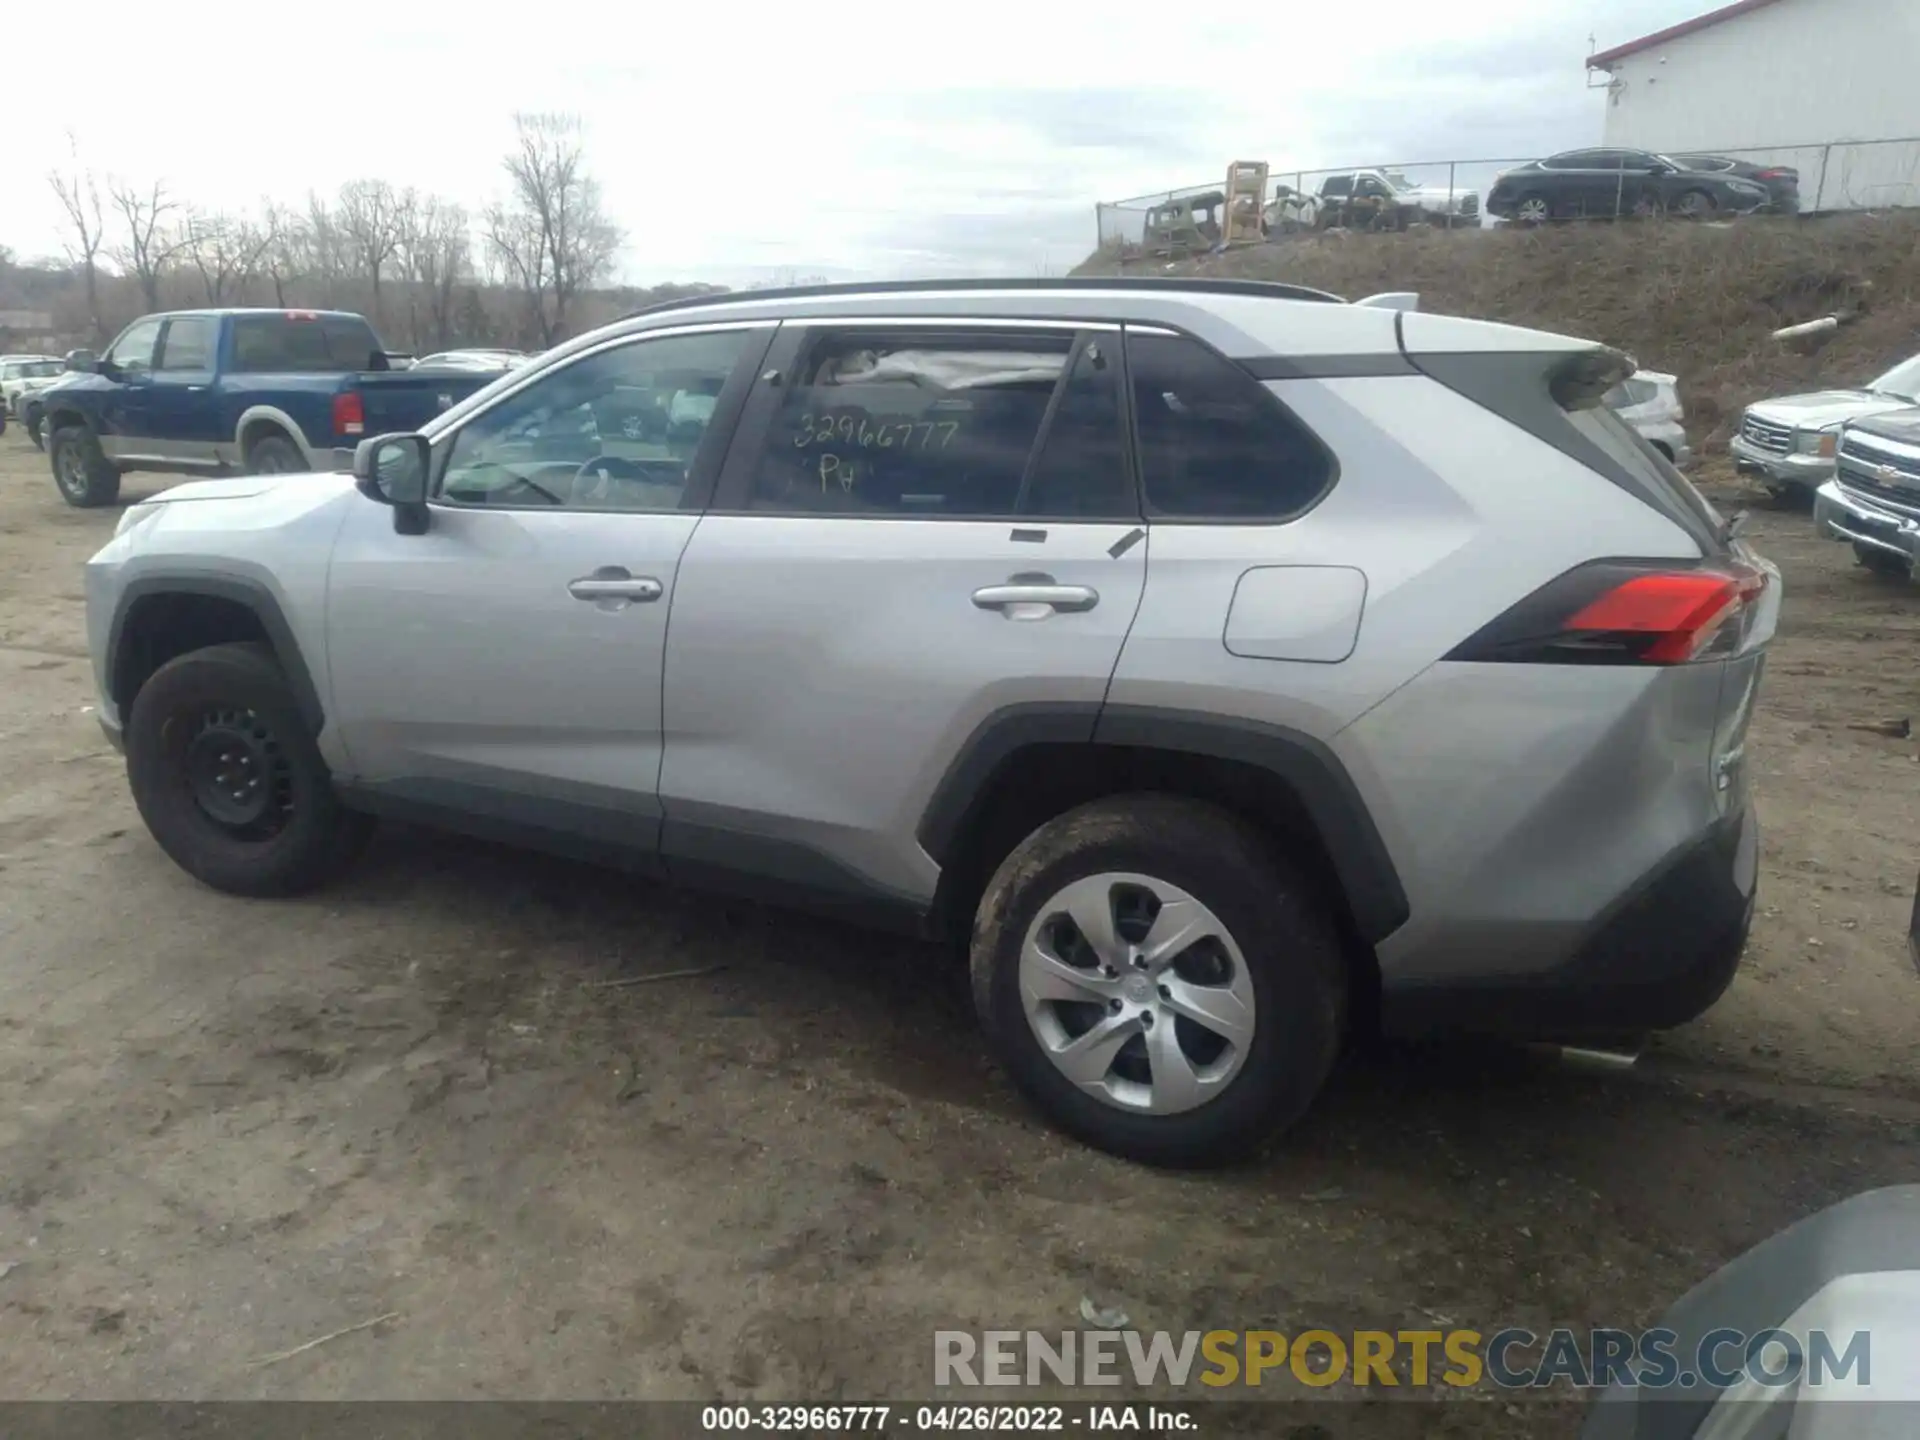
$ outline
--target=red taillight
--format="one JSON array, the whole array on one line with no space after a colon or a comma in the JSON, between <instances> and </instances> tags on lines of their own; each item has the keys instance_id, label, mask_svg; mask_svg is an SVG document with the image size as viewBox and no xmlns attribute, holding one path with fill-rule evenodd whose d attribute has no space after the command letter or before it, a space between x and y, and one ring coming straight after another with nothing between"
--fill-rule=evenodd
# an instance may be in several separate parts
<instances>
[{"instance_id":1,"label":"red taillight","mask_svg":"<svg viewBox=\"0 0 1920 1440\"><path fill-rule=\"evenodd\" d=\"M1762 570L1732 559L1698 567L1667 567L1652 563L1610 561L1581 566L1534 592L1446 657L1456 660L1573 664L1675 665L1736 647L1746 627L1743 622L1768 583Z\"/></svg>"},{"instance_id":2,"label":"red taillight","mask_svg":"<svg viewBox=\"0 0 1920 1440\"><path fill-rule=\"evenodd\" d=\"M1774 180L1790 178L1797 178L1797 171L1780 168L1771 168L1758 171L1755 178L1761 180Z\"/></svg>"},{"instance_id":3,"label":"red taillight","mask_svg":"<svg viewBox=\"0 0 1920 1440\"><path fill-rule=\"evenodd\" d=\"M358 392L349 391L334 396L332 407L333 425L336 434L359 435L364 433L365 418L362 399Z\"/></svg>"}]
</instances>

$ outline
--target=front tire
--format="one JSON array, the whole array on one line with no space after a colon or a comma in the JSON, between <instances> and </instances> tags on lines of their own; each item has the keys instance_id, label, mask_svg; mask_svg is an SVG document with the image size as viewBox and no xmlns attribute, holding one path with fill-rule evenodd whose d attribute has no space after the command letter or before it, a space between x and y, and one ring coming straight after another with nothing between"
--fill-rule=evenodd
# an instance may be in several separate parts
<instances>
[{"instance_id":1,"label":"front tire","mask_svg":"<svg viewBox=\"0 0 1920 1440\"><path fill-rule=\"evenodd\" d=\"M1857 563L1875 576L1905 580L1911 578L1912 573L1906 562L1901 557L1871 547L1855 544L1853 548Z\"/></svg>"},{"instance_id":2,"label":"front tire","mask_svg":"<svg viewBox=\"0 0 1920 1440\"><path fill-rule=\"evenodd\" d=\"M58 427L51 436L49 448L50 463L57 487L68 504L77 508L98 508L117 501L121 480L120 472L105 455L96 436L83 425L70 424Z\"/></svg>"},{"instance_id":3,"label":"front tire","mask_svg":"<svg viewBox=\"0 0 1920 1440\"><path fill-rule=\"evenodd\" d=\"M358 850L372 828L369 818L341 808L332 791L330 776L284 674L267 646L229 643L189 652L160 667L140 689L131 708L126 734L129 780L138 809L158 844L182 869L215 889L246 896L281 896L308 890L334 875Z\"/></svg>"},{"instance_id":4,"label":"front tire","mask_svg":"<svg viewBox=\"0 0 1920 1440\"><path fill-rule=\"evenodd\" d=\"M1712 218L1717 208L1716 201L1712 195L1702 190L1689 190L1679 197L1676 206L1680 214L1686 218L1699 220Z\"/></svg>"},{"instance_id":5,"label":"front tire","mask_svg":"<svg viewBox=\"0 0 1920 1440\"><path fill-rule=\"evenodd\" d=\"M36 449L45 450L46 442L42 428L43 413L41 407L36 405L28 407L23 417L23 421L29 440Z\"/></svg>"},{"instance_id":6,"label":"front tire","mask_svg":"<svg viewBox=\"0 0 1920 1440\"><path fill-rule=\"evenodd\" d=\"M1141 793L1096 801L1054 819L1017 846L994 873L976 912L970 957L975 1006L1001 1063L1018 1089L1055 1125L1091 1145L1137 1161L1168 1166L1209 1165L1244 1157L1301 1116L1321 1089L1340 1048L1346 1007L1346 971L1334 925L1303 878L1251 829L1217 808L1172 795Z\"/></svg>"}]
</instances>

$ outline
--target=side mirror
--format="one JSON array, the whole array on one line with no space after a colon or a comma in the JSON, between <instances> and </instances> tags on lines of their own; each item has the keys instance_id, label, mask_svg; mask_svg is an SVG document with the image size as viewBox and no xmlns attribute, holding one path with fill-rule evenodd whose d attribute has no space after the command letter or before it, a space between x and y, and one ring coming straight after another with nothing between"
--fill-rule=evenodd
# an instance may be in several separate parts
<instances>
[{"instance_id":1,"label":"side mirror","mask_svg":"<svg viewBox=\"0 0 1920 1440\"><path fill-rule=\"evenodd\" d=\"M425 437L410 432L377 436L364 440L356 447L352 470L358 490L369 498L394 508L394 529L401 534L425 534L428 522L427 491L431 448Z\"/></svg>"},{"instance_id":2,"label":"side mirror","mask_svg":"<svg viewBox=\"0 0 1920 1440\"><path fill-rule=\"evenodd\" d=\"M95 353L90 350L82 348L69 351L64 360L64 366L67 371L87 373L92 373L98 371L100 363Z\"/></svg>"}]
</instances>

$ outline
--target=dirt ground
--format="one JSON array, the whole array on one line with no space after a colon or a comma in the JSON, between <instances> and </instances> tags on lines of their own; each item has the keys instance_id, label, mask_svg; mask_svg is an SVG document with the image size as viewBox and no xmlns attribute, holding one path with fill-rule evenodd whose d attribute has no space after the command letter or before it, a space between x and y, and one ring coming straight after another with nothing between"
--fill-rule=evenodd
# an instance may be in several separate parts
<instances>
[{"instance_id":1,"label":"dirt ground","mask_svg":"<svg viewBox=\"0 0 1920 1440\"><path fill-rule=\"evenodd\" d=\"M342 886L302 902L246 903L198 887L150 842L91 715L79 569L116 517L68 510L17 428L0 440L0 1098L0 1398L927 1398L935 1328L1076 1327L1083 1295L1149 1328L1639 1325L1724 1260L1819 1205L1877 1184L1920 1181L1920 986L1902 947L1920 830L1920 745L1848 727L1920 711L1920 592L1872 578L1798 514L1758 510L1750 533L1785 572L1788 598L1751 744L1766 823L1762 913L1744 970L1727 998L1625 1076L1588 1076L1487 1046L1389 1050L1352 1057L1303 1129L1257 1167L1202 1177L1159 1174L1093 1154L1042 1129L986 1064L958 974L925 949L775 912L671 894L613 874L395 828ZM1568 1417L1538 1407L1486 1405L1460 1434L1565 1434ZM1335 1407L1320 1434L1384 1434L1381 1414ZM658 970L720 967L710 974L642 986L611 983ZM288 1359L273 1355L382 1315L392 1318Z\"/></svg>"}]
</instances>

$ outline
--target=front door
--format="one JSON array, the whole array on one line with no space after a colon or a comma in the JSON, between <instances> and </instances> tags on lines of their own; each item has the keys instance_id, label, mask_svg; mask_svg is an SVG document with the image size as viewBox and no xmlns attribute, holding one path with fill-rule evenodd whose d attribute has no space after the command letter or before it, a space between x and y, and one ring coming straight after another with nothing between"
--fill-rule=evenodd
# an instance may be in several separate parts
<instances>
[{"instance_id":1,"label":"front door","mask_svg":"<svg viewBox=\"0 0 1920 1440\"><path fill-rule=\"evenodd\" d=\"M102 404L99 441L106 457L123 463L154 458L147 447L151 421L152 368L162 323L158 316L135 321L116 340L103 359L102 372L111 384Z\"/></svg>"},{"instance_id":2,"label":"front door","mask_svg":"<svg viewBox=\"0 0 1920 1440\"><path fill-rule=\"evenodd\" d=\"M683 558L665 669L664 857L680 879L747 880L755 890L801 889L818 898L924 907L938 870L915 840L922 813L946 766L993 713L1039 700L1077 712L1087 740L1143 590L1147 544L1122 438L1119 331L930 321L784 327L758 378L715 501Z\"/></svg>"},{"instance_id":3,"label":"front door","mask_svg":"<svg viewBox=\"0 0 1920 1440\"><path fill-rule=\"evenodd\" d=\"M218 447L223 437L220 432L213 383L218 323L212 316L188 315L170 318L162 335L149 394L149 448L159 457L184 466L212 468L218 464Z\"/></svg>"},{"instance_id":4,"label":"front door","mask_svg":"<svg viewBox=\"0 0 1920 1440\"><path fill-rule=\"evenodd\" d=\"M354 507L336 543L328 584L329 715L347 772L370 800L468 828L610 859L651 862L657 849L662 656L684 551L716 476L727 430L772 327L709 325L622 339L543 372L434 439L436 482L425 535L396 534L392 511L371 502ZM666 411L675 396L696 396L671 424ZM657 425L635 418L642 405L659 410Z\"/></svg>"}]
</instances>

